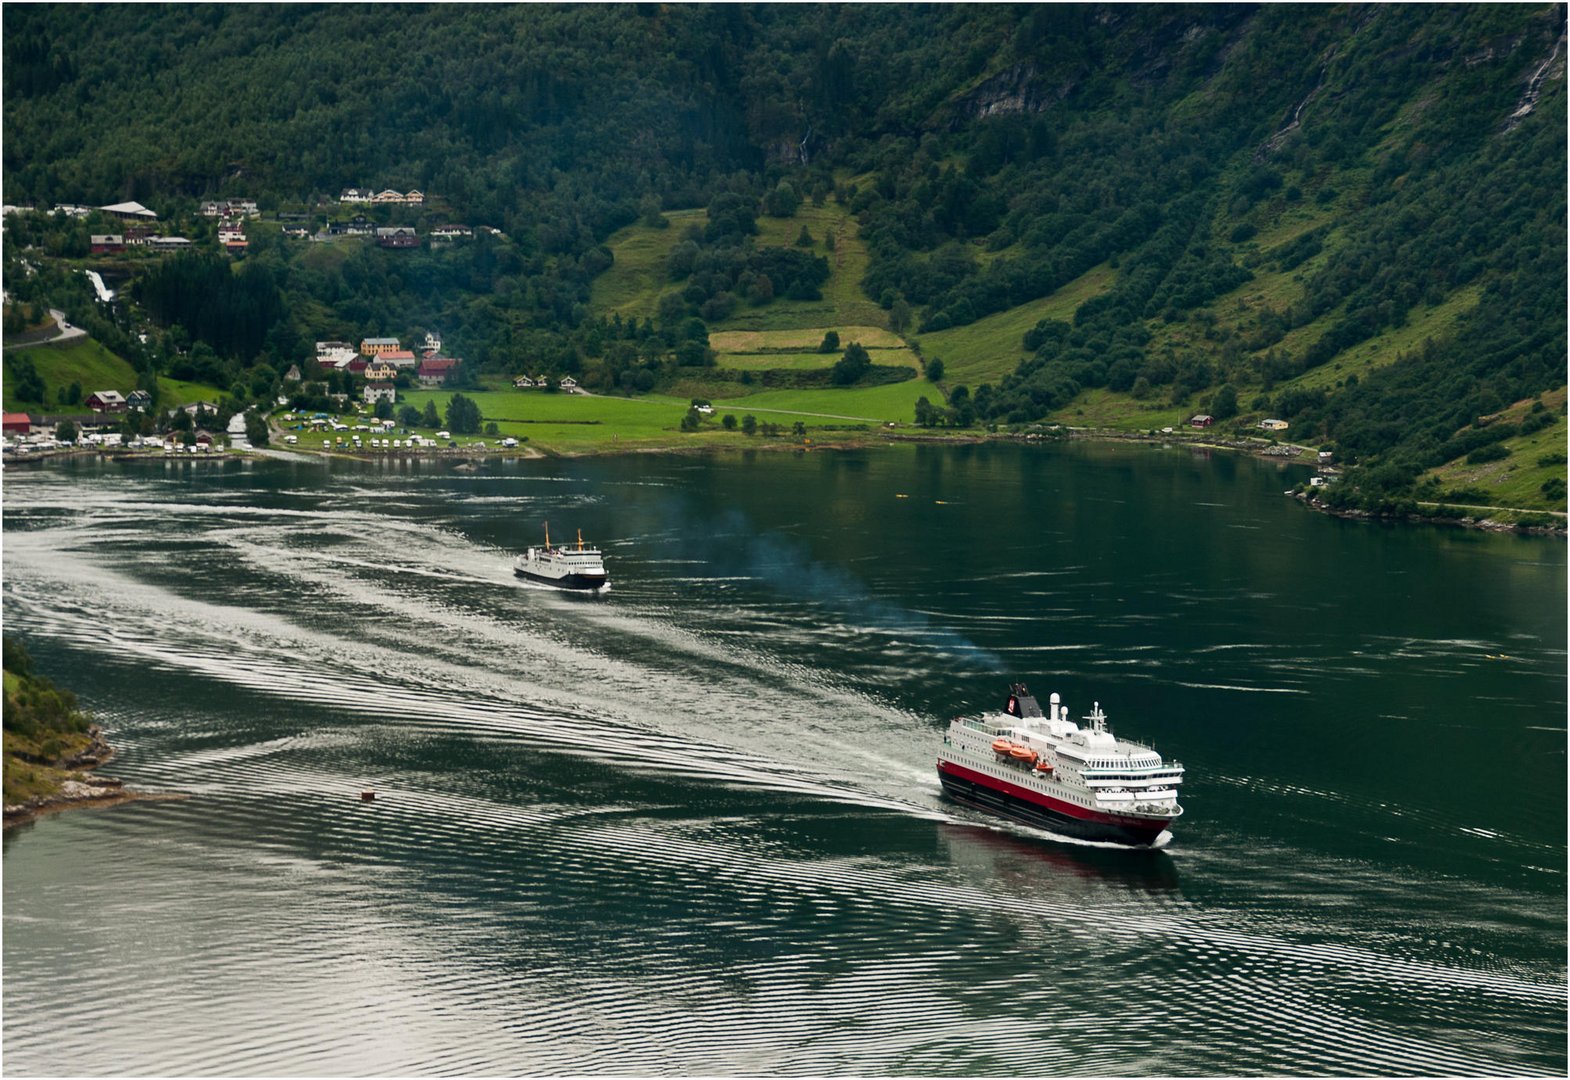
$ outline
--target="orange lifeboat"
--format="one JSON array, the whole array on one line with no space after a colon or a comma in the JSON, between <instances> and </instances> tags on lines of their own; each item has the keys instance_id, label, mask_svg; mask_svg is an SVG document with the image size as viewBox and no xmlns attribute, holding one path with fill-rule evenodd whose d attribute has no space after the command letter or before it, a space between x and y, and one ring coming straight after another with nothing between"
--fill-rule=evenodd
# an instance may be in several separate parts
<instances>
[{"instance_id":1,"label":"orange lifeboat","mask_svg":"<svg viewBox=\"0 0 1570 1080\"><path fill-rule=\"evenodd\" d=\"M1053 771L1053 765L1045 760L1040 760L1035 767L1036 771L1044 773L1049 773Z\"/></svg>"},{"instance_id":2,"label":"orange lifeboat","mask_svg":"<svg viewBox=\"0 0 1570 1080\"><path fill-rule=\"evenodd\" d=\"M1038 754L1027 747L1022 745L1012 747L1009 752L1011 757L1017 761L1027 764L1033 763L1038 759Z\"/></svg>"},{"instance_id":3,"label":"orange lifeboat","mask_svg":"<svg viewBox=\"0 0 1570 1080\"><path fill-rule=\"evenodd\" d=\"M1013 744L1007 738L999 737L992 742L992 749L997 753L1001 755L1008 755L1013 748Z\"/></svg>"}]
</instances>

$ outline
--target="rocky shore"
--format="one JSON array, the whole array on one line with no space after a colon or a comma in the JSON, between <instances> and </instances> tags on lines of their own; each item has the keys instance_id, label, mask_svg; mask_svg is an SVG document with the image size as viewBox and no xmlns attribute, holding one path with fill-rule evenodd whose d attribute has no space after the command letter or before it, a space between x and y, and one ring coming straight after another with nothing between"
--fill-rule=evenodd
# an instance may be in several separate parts
<instances>
[{"instance_id":1,"label":"rocky shore","mask_svg":"<svg viewBox=\"0 0 1570 1080\"><path fill-rule=\"evenodd\" d=\"M92 771L112 758L115 752L103 735L101 727L95 724L88 729L89 742L86 747L51 764L37 767L62 773L63 777L54 789L21 803L3 805L4 829L31 822L44 815L80 807L106 807L132 801L180 799L188 796L178 794L145 792L126 788L120 779L93 775Z\"/></svg>"}]
</instances>

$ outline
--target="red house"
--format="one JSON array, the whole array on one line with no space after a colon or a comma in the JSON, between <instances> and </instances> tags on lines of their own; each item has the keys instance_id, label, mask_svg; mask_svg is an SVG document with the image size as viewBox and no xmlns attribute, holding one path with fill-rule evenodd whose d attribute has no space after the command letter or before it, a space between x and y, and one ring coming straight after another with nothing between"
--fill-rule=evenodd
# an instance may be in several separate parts
<instances>
[{"instance_id":1,"label":"red house","mask_svg":"<svg viewBox=\"0 0 1570 1080\"><path fill-rule=\"evenodd\" d=\"M90 238L90 253L99 254L122 252L126 250L126 244L123 236L119 234L93 234Z\"/></svg>"},{"instance_id":2,"label":"red house","mask_svg":"<svg viewBox=\"0 0 1570 1080\"><path fill-rule=\"evenodd\" d=\"M122 412L128 409L128 401L117 391L107 390L93 392L85 399L85 403L93 412Z\"/></svg>"},{"instance_id":3,"label":"red house","mask_svg":"<svg viewBox=\"0 0 1570 1080\"><path fill-rule=\"evenodd\" d=\"M356 373L363 373L367 368L369 361L363 357L357 356L348 363L347 370Z\"/></svg>"},{"instance_id":4,"label":"red house","mask_svg":"<svg viewBox=\"0 0 1570 1080\"><path fill-rule=\"evenodd\" d=\"M3 434L7 436L19 435L24 436L30 434L31 422L29 415L25 413L3 413Z\"/></svg>"},{"instance_id":5,"label":"red house","mask_svg":"<svg viewBox=\"0 0 1570 1080\"><path fill-rule=\"evenodd\" d=\"M1212 426L1214 420L1212 416L1207 414L1200 414L1192 416L1190 422L1192 427L1200 428Z\"/></svg>"},{"instance_id":6,"label":"red house","mask_svg":"<svg viewBox=\"0 0 1570 1080\"><path fill-rule=\"evenodd\" d=\"M461 361L453 358L438 358L425 359L419 364L417 376L421 383L427 385L438 385L444 383L452 370L458 366Z\"/></svg>"}]
</instances>

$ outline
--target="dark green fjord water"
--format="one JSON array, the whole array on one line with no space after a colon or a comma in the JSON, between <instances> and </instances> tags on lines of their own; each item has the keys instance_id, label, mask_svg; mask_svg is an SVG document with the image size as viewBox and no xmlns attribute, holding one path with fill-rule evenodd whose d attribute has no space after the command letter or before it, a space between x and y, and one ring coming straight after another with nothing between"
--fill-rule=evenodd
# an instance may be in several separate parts
<instances>
[{"instance_id":1,"label":"dark green fjord water","mask_svg":"<svg viewBox=\"0 0 1570 1080\"><path fill-rule=\"evenodd\" d=\"M6 470L4 489L4 623L104 721L121 752L110 773L191 798L58 815L6 836L4 852L4 1070L13 1074L633 1073L638 1074L1565 1074L1566 1062L1566 549L1562 541L1341 522L1307 512L1280 494L1298 475L1269 464L1154 447L922 448L701 460L665 457L495 464L467 474L445 465L195 464ZM1184 815L1165 849L1134 852L1060 841L946 804L932 766L947 718L997 706L1011 676L1063 696L1077 716L1099 699L1116 729L1185 762ZM546 520L605 545L615 588L597 599L515 584L509 562Z\"/></svg>"}]
</instances>

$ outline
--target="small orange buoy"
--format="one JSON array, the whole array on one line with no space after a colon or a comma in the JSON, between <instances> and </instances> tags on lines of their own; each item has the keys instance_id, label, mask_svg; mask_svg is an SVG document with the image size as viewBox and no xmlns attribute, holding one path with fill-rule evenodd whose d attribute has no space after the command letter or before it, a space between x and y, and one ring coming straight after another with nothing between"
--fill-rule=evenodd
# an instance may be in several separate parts
<instances>
[{"instance_id":1,"label":"small orange buoy","mask_svg":"<svg viewBox=\"0 0 1570 1080\"><path fill-rule=\"evenodd\" d=\"M360 791L360 795L361 801L366 802L374 801L375 797L375 791L368 789Z\"/></svg>"}]
</instances>

